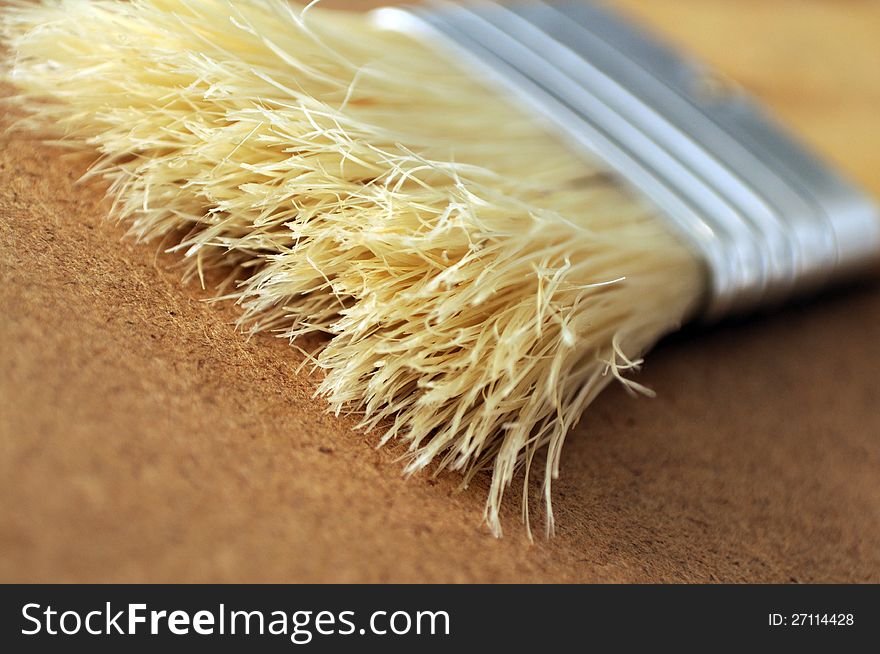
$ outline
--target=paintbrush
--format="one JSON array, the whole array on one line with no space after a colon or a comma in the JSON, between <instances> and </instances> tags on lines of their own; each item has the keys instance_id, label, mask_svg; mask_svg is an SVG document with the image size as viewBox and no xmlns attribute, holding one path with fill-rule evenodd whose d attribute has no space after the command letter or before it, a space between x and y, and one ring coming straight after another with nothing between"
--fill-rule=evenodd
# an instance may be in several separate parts
<instances>
[{"instance_id":1,"label":"paintbrush","mask_svg":"<svg viewBox=\"0 0 880 654\"><path fill-rule=\"evenodd\" d=\"M736 88L600 7L587 4L429 4L357 14L296 6L281 0L59 0L14 4L2 13L7 76L19 90L13 100L28 110L19 126L100 155L86 177L106 180L114 213L139 240L157 239L184 255L189 276L223 270L218 296L239 302L246 331L272 331L297 343L305 334L320 333L325 341L307 356L324 374L317 389L335 411L359 414L361 427L408 445L407 471L458 469L465 485L481 470L492 474L484 520L500 535L499 509L506 487L523 471L523 515L527 525L530 468L541 465L548 531L552 531L551 481L558 473L563 441L586 407L613 378L635 392L651 392L631 378L649 347L686 321L721 317L772 304L869 268L880 250L877 210L863 194L790 139Z\"/></svg>"}]
</instances>

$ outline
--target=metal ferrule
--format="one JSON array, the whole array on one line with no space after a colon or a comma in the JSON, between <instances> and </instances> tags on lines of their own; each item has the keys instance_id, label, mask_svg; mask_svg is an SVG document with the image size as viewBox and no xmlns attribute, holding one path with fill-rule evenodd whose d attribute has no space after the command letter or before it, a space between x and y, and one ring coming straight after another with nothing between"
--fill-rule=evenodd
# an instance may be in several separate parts
<instances>
[{"instance_id":1,"label":"metal ferrule","mask_svg":"<svg viewBox=\"0 0 880 654\"><path fill-rule=\"evenodd\" d=\"M711 276L703 316L711 319L774 303L876 265L880 254L880 214L871 199L786 135L756 104L731 85L718 83L718 76L597 5L577 1L502 5L487 1L463 5L432 1L421 5L377 10L374 15L382 26L435 38L544 116L571 142L597 157L653 202L704 258Z\"/></svg>"}]
</instances>

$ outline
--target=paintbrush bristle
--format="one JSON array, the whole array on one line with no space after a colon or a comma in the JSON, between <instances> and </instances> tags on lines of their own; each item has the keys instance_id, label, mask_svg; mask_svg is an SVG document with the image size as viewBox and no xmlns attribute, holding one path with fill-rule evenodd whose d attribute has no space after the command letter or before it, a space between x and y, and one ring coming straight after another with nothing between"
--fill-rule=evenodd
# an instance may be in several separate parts
<instances>
[{"instance_id":1,"label":"paintbrush bristle","mask_svg":"<svg viewBox=\"0 0 880 654\"><path fill-rule=\"evenodd\" d=\"M540 121L441 53L408 36L378 29L365 15L295 7L282 0L135 0L131 2L63 0L17 5L4 11L4 39L10 51L7 74L21 92L17 99L31 111L24 124L101 154L90 174L108 179L115 212L139 238L176 238L195 275L212 266L232 270L235 284L220 291L243 305L242 324L253 330L275 330L292 339L314 331L330 337L314 357L324 374L318 390L336 411L359 412L363 427L409 444L408 470L455 468L468 480L480 469L492 471L485 518L492 531L500 534L499 508L506 486L542 452L548 529L552 528L550 481L557 475L563 439L597 393L695 308L705 283L699 259L673 235L653 209L631 195L601 164L589 160L549 134Z\"/></svg>"}]
</instances>

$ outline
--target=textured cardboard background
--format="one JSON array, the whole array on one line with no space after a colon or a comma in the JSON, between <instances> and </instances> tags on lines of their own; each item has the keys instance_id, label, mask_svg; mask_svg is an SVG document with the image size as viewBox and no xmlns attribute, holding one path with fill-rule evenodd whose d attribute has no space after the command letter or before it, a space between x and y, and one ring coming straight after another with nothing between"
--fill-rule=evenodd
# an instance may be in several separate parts
<instances>
[{"instance_id":1,"label":"textured cardboard background","mask_svg":"<svg viewBox=\"0 0 880 654\"><path fill-rule=\"evenodd\" d=\"M633 399L616 387L602 395L567 442L555 498L559 536L529 545L519 524L516 501L507 504L504 540L495 540L479 525L486 483L457 494L455 476L402 478L394 449L376 452L373 437L353 432L350 420L329 417L311 396L315 380L294 373L300 355L270 336L246 340L233 328L234 307L203 303L200 289L181 286L173 260L122 239L123 229L107 221L99 190L74 184L85 163L16 134L0 140L0 581L880 581L880 392L875 375L880 357L880 292L875 284L848 290L768 316L676 336L657 348L639 380L659 391L657 400ZM672 1L641 3L630 0L626 7L722 69L764 99L801 134L876 192L880 192L880 77L880 4L868 1Z\"/></svg>"}]
</instances>

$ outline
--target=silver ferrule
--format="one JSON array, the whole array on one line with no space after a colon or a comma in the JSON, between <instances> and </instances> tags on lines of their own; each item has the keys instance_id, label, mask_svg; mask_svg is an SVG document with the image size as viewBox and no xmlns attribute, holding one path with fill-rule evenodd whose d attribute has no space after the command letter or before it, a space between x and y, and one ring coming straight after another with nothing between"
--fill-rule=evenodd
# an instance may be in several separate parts
<instances>
[{"instance_id":1,"label":"silver ferrule","mask_svg":"<svg viewBox=\"0 0 880 654\"><path fill-rule=\"evenodd\" d=\"M877 265L880 258L880 213L869 197L796 142L742 92L701 65L637 29L604 7L574 0L503 5L488 1L460 4L432 0L422 5L376 10L375 19L385 27L424 35L465 60L545 117L565 139L607 163L620 177L648 198L706 261L710 283L703 314L708 319L740 313L815 289Z\"/></svg>"}]
</instances>

